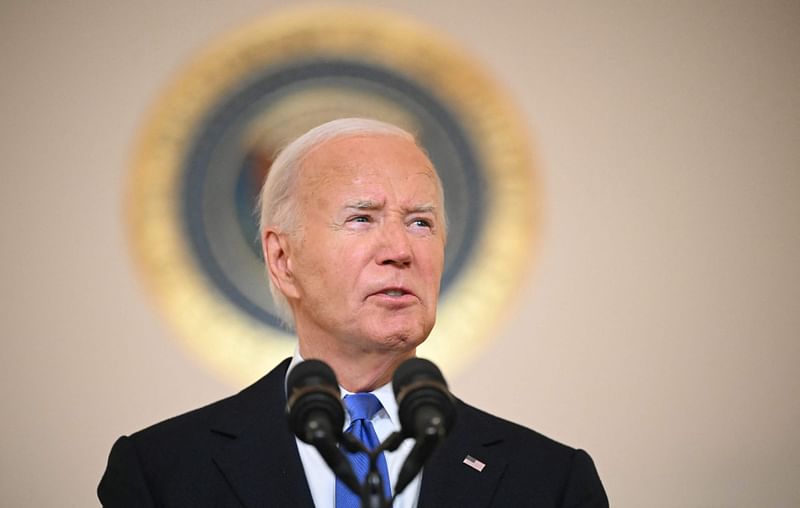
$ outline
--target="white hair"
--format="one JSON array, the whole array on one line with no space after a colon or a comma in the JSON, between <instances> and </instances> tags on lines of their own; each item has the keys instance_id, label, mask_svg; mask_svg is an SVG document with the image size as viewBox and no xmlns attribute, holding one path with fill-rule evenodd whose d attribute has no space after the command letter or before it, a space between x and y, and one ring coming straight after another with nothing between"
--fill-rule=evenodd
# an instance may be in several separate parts
<instances>
[{"instance_id":1,"label":"white hair","mask_svg":"<svg viewBox=\"0 0 800 508\"><path fill-rule=\"evenodd\" d=\"M261 241L264 241L264 232L269 228L292 235L297 234L299 214L295 197L295 188L303 161L309 153L326 142L336 139L354 136L395 136L412 142L425 153L414 136L405 130L388 123L368 118L344 118L327 122L312 129L297 138L280 151L271 166L261 191L257 206L260 217L259 229ZM270 290L279 318L287 325L291 327L293 320L290 307L286 298L268 276ZM440 201L444 207L442 186L438 176L434 170ZM441 210L445 234L446 222L444 209Z\"/></svg>"}]
</instances>

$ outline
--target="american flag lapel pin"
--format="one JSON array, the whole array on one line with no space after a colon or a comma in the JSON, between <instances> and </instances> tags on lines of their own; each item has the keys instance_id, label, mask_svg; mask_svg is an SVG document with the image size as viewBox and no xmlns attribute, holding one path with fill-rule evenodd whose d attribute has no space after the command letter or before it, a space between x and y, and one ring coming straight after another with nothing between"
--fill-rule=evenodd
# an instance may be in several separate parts
<instances>
[{"instance_id":1,"label":"american flag lapel pin","mask_svg":"<svg viewBox=\"0 0 800 508\"><path fill-rule=\"evenodd\" d=\"M479 472L481 472L485 468L486 464L470 455L468 455L464 458L463 463Z\"/></svg>"}]
</instances>

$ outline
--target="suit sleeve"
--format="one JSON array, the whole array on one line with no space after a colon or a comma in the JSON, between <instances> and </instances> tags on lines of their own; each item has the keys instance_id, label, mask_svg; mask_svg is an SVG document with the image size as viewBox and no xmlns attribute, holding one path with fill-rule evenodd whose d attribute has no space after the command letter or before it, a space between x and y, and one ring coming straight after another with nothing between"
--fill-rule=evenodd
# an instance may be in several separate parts
<instances>
[{"instance_id":1,"label":"suit sleeve","mask_svg":"<svg viewBox=\"0 0 800 508\"><path fill-rule=\"evenodd\" d=\"M115 442L110 453L106 470L97 488L98 498L104 508L151 508L155 506L140 465L139 458L133 442L129 437L122 436Z\"/></svg>"},{"instance_id":2,"label":"suit sleeve","mask_svg":"<svg viewBox=\"0 0 800 508\"><path fill-rule=\"evenodd\" d=\"M572 464L562 497L561 508L608 508L609 502L592 459L584 450L577 450L573 456Z\"/></svg>"}]
</instances>

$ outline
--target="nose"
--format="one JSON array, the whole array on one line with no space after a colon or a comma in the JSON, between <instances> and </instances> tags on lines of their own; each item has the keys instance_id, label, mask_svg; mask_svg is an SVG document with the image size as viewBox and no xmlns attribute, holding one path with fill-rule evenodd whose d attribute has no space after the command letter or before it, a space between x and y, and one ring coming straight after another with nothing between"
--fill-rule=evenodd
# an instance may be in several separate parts
<instances>
[{"instance_id":1,"label":"nose","mask_svg":"<svg viewBox=\"0 0 800 508\"><path fill-rule=\"evenodd\" d=\"M402 267L406 267L410 265L413 258L412 248L409 236L409 232L405 225L402 221L389 221L381 226L380 242L376 258L377 263L383 265L396 265Z\"/></svg>"}]
</instances>

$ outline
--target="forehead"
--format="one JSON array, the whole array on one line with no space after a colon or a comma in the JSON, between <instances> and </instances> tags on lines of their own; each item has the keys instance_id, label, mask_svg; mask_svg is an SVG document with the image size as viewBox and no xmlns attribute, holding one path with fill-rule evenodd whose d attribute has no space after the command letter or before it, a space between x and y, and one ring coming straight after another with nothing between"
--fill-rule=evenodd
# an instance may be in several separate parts
<instances>
[{"instance_id":1,"label":"forehead","mask_svg":"<svg viewBox=\"0 0 800 508\"><path fill-rule=\"evenodd\" d=\"M298 181L300 187L307 189L322 186L330 187L339 184L347 186L368 186L372 184L388 185L394 190L436 195L439 191L438 182L432 163L417 145L411 141L398 136L384 135L359 135L338 138L325 142L307 154L301 165Z\"/></svg>"}]
</instances>

